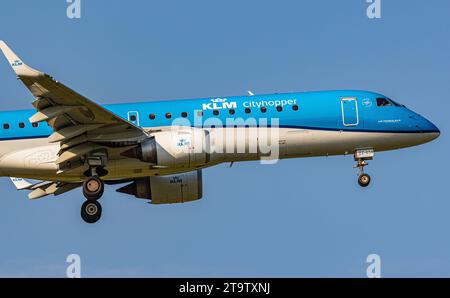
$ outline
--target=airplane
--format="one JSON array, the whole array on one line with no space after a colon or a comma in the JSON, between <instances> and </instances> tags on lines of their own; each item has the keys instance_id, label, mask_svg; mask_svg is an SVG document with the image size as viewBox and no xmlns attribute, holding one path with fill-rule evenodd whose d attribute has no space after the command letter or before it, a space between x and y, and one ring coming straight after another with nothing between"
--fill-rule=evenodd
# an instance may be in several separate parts
<instances>
[{"instance_id":1,"label":"airplane","mask_svg":"<svg viewBox=\"0 0 450 298\"><path fill-rule=\"evenodd\" d=\"M95 223L101 218L102 210L99 200L102 196L106 185L126 184L115 191L142 199L153 204L170 204L194 201L203 198L202 169L220 164L257 160L270 163L281 159L352 154L358 170L358 184L363 187L370 185L371 177L363 171L376 152L399 149L426 143L438 138L440 131L432 122L393 100L377 92L346 90L255 95L251 90L244 96L222 97L100 105L67 87L47 74L29 67L1 40L0 48L18 78L32 92L34 109L0 112L0 175L11 179L18 190L29 190L28 198L33 200L49 195L59 195L80 187L86 199L81 208L81 218L88 223ZM25 179L39 180L31 182Z\"/></svg>"}]
</instances>

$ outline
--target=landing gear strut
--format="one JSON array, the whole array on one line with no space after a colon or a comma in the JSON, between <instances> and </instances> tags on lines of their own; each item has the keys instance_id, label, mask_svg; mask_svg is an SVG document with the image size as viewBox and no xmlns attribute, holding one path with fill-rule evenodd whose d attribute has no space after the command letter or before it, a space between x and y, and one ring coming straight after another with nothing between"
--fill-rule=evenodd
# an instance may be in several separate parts
<instances>
[{"instance_id":1,"label":"landing gear strut","mask_svg":"<svg viewBox=\"0 0 450 298\"><path fill-rule=\"evenodd\" d=\"M89 176L85 180L82 187L83 191L83 194L87 200L83 204L81 208L81 216L84 221L88 223L94 223L98 221L101 217L102 209L101 205L98 201L103 194L104 190L104 183L98 176L98 171L95 167L89 170Z\"/></svg>"},{"instance_id":2,"label":"landing gear strut","mask_svg":"<svg viewBox=\"0 0 450 298\"><path fill-rule=\"evenodd\" d=\"M354 167L354 168L358 168L358 184L362 187L366 187L370 184L371 180L371 178L369 174L364 173L364 167L368 165L369 164L365 161L368 160L372 160L374 156L374 150L372 149L357 149L354 154L354 158L357 163Z\"/></svg>"}]
</instances>

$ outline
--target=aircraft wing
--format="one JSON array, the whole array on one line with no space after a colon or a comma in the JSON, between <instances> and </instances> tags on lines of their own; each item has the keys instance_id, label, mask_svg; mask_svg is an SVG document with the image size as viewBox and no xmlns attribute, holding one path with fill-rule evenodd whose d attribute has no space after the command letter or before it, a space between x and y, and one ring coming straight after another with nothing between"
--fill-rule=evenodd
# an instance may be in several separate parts
<instances>
[{"instance_id":1,"label":"aircraft wing","mask_svg":"<svg viewBox=\"0 0 450 298\"><path fill-rule=\"evenodd\" d=\"M132 123L122 118L76 92L44 73L36 70L25 64L4 42L0 40L0 48L18 77L36 98L33 104L37 112L29 119L31 123L46 121L55 133L48 137L49 142L60 142L61 147L59 158L55 161L59 166L61 172L67 170L67 163L73 168L73 163L69 163L90 152L101 149L109 145L119 146L132 145L139 142L148 137L146 132Z\"/></svg>"}]
</instances>

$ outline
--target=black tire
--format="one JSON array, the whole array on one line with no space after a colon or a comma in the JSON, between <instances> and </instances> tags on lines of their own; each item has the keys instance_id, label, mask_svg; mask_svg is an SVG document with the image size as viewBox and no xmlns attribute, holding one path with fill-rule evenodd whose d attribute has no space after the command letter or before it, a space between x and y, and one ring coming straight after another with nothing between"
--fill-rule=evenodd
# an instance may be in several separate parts
<instances>
[{"instance_id":1,"label":"black tire","mask_svg":"<svg viewBox=\"0 0 450 298\"><path fill-rule=\"evenodd\" d=\"M101 218L102 210L101 204L97 201L93 200L88 200L83 203L83 204L81 208L81 216L83 220L87 223L94 223L98 221Z\"/></svg>"},{"instance_id":2,"label":"black tire","mask_svg":"<svg viewBox=\"0 0 450 298\"><path fill-rule=\"evenodd\" d=\"M361 174L358 178L358 184L362 187L366 187L370 184L371 180L371 179L370 175L366 174Z\"/></svg>"},{"instance_id":3,"label":"black tire","mask_svg":"<svg viewBox=\"0 0 450 298\"><path fill-rule=\"evenodd\" d=\"M91 176L93 177L88 177L83 183L83 195L89 200L97 200L103 195L104 189L104 183L100 178L96 176Z\"/></svg>"}]
</instances>

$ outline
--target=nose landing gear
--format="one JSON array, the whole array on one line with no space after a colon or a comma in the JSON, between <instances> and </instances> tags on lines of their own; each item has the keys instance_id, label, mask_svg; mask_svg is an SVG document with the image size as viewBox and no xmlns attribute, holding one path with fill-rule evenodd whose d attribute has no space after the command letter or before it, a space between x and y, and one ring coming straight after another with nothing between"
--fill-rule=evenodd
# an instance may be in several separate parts
<instances>
[{"instance_id":1,"label":"nose landing gear","mask_svg":"<svg viewBox=\"0 0 450 298\"><path fill-rule=\"evenodd\" d=\"M358 184L362 187L367 187L370 183L371 179L370 175L366 174L367 173L363 173L359 175L358 180Z\"/></svg>"},{"instance_id":2,"label":"nose landing gear","mask_svg":"<svg viewBox=\"0 0 450 298\"><path fill-rule=\"evenodd\" d=\"M358 178L358 184L362 187L366 187L370 184L371 180L371 178L369 174L364 173L364 167L368 165L369 164L365 161L368 160L372 160L374 156L374 150L372 149L357 149L354 154L354 158L357 163L354 167L354 168L358 168L359 175Z\"/></svg>"}]
</instances>

